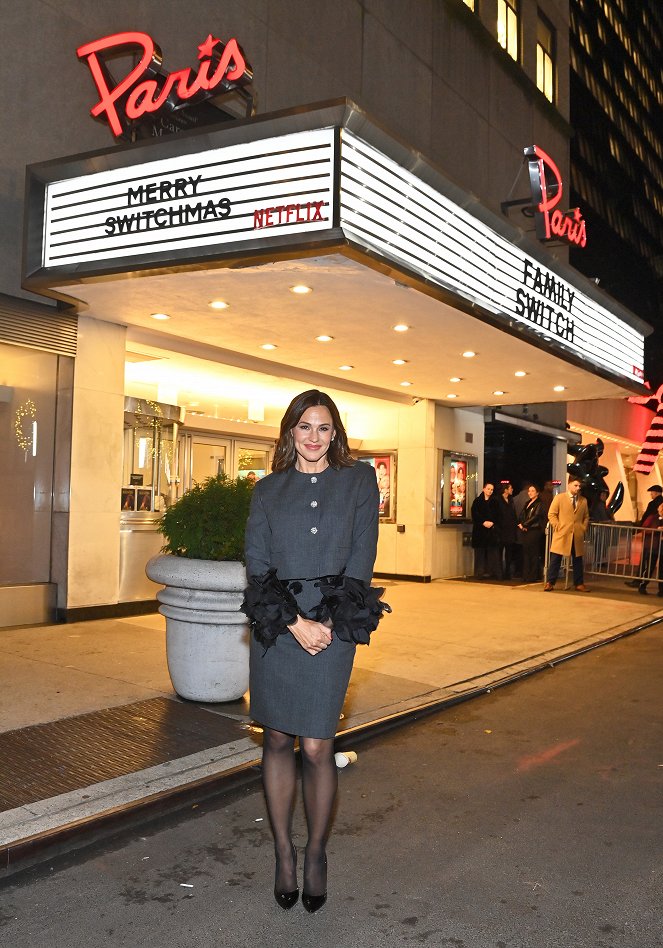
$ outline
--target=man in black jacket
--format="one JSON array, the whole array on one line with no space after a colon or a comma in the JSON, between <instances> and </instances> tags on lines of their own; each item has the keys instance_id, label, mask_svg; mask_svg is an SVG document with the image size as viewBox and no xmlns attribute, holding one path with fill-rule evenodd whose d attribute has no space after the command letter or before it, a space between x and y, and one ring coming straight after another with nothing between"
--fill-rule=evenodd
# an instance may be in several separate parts
<instances>
[{"instance_id":1,"label":"man in black jacket","mask_svg":"<svg viewBox=\"0 0 663 948\"><path fill-rule=\"evenodd\" d=\"M651 498L641 518L635 525L649 528L657 526L659 516L663 511L659 510L663 501L663 488L655 484L648 488ZM654 534L646 534L643 543L642 559L641 568L644 575L649 576L654 574L659 553L660 541ZM639 589L642 594L646 594L647 580L634 579L626 582L628 586Z\"/></svg>"}]
</instances>

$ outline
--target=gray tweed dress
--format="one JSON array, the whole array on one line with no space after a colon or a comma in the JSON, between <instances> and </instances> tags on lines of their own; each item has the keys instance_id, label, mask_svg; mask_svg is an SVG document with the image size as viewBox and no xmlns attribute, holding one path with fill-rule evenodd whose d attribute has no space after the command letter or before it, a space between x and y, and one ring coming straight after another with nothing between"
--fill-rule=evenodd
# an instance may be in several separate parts
<instances>
[{"instance_id":1,"label":"gray tweed dress","mask_svg":"<svg viewBox=\"0 0 663 948\"><path fill-rule=\"evenodd\" d=\"M246 534L246 563L248 576L260 576L273 567L280 580L300 580L302 587L296 596L300 612L305 615L322 600L316 579L340 573L370 583L377 549L379 495L374 471L369 465L359 462L352 467L336 469L330 467L315 476L294 469L272 473L255 484ZM305 651L287 630L267 649L251 635L250 670L250 701L252 718L265 726L302 737L330 738L335 735L352 668L356 645L333 636L331 645L313 657Z\"/></svg>"}]
</instances>

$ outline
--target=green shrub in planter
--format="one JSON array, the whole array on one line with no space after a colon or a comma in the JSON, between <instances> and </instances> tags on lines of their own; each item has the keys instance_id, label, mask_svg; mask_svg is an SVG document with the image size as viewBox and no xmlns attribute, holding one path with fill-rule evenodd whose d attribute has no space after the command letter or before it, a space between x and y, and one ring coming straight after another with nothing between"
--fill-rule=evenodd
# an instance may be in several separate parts
<instances>
[{"instance_id":1,"label":"green shrub in planter","mask_svg":"<svg viewBox=\"0 0 663 948\"><path fill-rule=\"evenodd\" d=\"M252 490L252 484L244 478L231 479L224 475L218 475L196 485L169 507L159 521L159 529L167 541L161 552L191 559L244 562L244 537Z\"/></svg>"}]
</instances>

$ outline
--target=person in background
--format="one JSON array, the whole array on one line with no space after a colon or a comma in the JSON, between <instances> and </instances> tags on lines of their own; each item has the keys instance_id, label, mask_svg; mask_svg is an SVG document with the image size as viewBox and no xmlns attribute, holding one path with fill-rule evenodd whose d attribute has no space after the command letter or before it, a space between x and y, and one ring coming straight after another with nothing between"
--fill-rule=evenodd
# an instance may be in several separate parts
<instances>
[{"instance_id":1,"label":"person in background","mask_svg":"<svg viewBox=\"0 0 663 948\"><path fill-rule=\"evenodd\" d=\"M601 491L590 507L590 521L605 523L614 520L614 516L611 516L607 509L608 491Z\"/></svg>"},{"instance_id":2,"label":"person in background","mask_svg":"<svg viewBox=\"0 0 663 948\"><path fill-rule=\"evenodd\" d=\"M543 488L539 496L545 516L547 517L548 513L554 494L554 486L552 480L547 480L544 484Z\"/></svg>"},{"instance_id":3,"label":"person in background","mask_svg":"<svg viewBox=\"0 0 663 948\"><path fill-rule=\"evenodd\" d=\"M548 513L548 518L553 530L547 581L543 591L552 592L560 572L563 556L572 556L573 566L573 580L576 591L589 592L589 588L584 583L584 567L583 558L584 536L589 525L589 514L587 500L580 494L581 483L578 478L570 477L567 491L554 497Z\"/></svg>"},{"instance_id":4,"label":"person in background","mask_svg":"<svg viewBox=\"0 0 663 948\"><path fill-rule=\"evenodd\" d=\"M650 576L657 576L660 571L657 567L661 550L661 539L658 533L651 533L650 530L661 527L659 517L663 510L663 489L656 483L646 489L652 497L637 525L645 528L642 541L642 555L640 559L640 575L644 578L631 580L625 585L636 587L641 596L646 596Z\"/></svg>"},{"instance_id":5,"label":"person in background","mask_svg":"<svg viewBox=\"0 0 663 948\"><path fill-rule=\"evenodd\" d=\"M494 495L494 484L487 482L472 504L471 513L473 526L472 533L472 546L474 550L474 577L480 579L489 578L500 578L501 574L499 562L499 529L497 525L498 511Z\"/></svg>"},{"instance_id":6,"label":"person in background","mask_svg":"<svg viewBox=\"0 0 663 948\"><path fill-rule=\"evenodd\" d=\"M529 489L532 485L532 481L526 481L518 494L513 497L513 502L515 513L519 521L523 511L530 500L529 493Z\"/></svg>"},{"instance_id":7,"label":"person in background","mask_svg":"<svg viewBox=\"0 0 663 948\"><path fill-rule=\"evenodd\" d=\"M500 563L502 570L502 578L511 579L515 575L516 559L515 561L518 529L518 522L512 502L513 486L509 482L500 484L500 496L497 501L499 534L500 538Z\"/></svg>"},{"instance_id":8,"label":"person in background","mask_svg":"<svg viewBox=\"0 0 663 948\"><path fill-rule=\"evenodd\" d=\"M528 502L521 514L518 526L523 550L523 582L528 583L535 583L541 580L541 542L544 535L546 520L538 490L535 485L530 485L528 489Z\"/></svg>"}]
</instances>

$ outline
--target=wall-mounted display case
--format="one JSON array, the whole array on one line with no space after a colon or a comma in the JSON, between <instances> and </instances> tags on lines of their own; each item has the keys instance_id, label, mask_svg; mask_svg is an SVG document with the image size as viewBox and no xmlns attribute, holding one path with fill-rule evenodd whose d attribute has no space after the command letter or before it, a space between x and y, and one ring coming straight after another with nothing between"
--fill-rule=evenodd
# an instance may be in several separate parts
<instances>
[{"instance_id":1,"label":"wall-mounted display case","mask_svg":"<svg viewBox=\"0 0 663 948\"><path fill-rule=\"evenodd\" d=\"M471 518L470 510L477 493L477 480L478 460L477 456L449 450L441 450L439 454L439 481L440 487L438 504L439 508L438 523L468 522Z\"/></svg>"}]
</instances>

